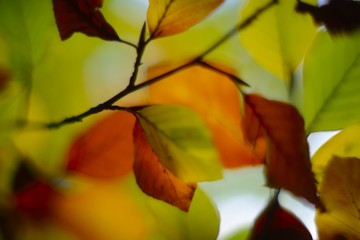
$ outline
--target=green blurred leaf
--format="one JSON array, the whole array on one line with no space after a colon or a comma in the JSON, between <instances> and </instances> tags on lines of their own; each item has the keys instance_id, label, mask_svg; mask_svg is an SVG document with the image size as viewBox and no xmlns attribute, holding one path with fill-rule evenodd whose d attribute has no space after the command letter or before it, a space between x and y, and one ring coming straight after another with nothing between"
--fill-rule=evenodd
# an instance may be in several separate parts
<instances>
[{"instance_id":1,"label":"green blurred leaf","mask_svg":"<svg viewBox=\"0 0 360 240\"><path fill-rule=\"evenodd\" d=\"M295 0L281 0L278 4L268 10L261 16L249 27L241 31L240 37L240 41L257 63L283 80L291 80L292 76L292 72L296 69L303 57L308 46L315 34L316 30L310 17L297 14L294 9L296 2ZM244 19L269 1L267 0L251 0L241 13Z\"/></svg>"},{"instance_id":2,"label":"green blurred leaf","mask_svg":"<svg viewBox=\"0 0 360 240\"><path fill-rule=\"evenodd\" d=\"M341 129L359 121L360 119L360 111L358 107L360 104L360 86L358 81L360 76L360 32L355 35L331 37L327 32L319 32L304 62L304 114L306 123L305 125L308 132L332 130Z\"/></svg>"},{"instance_id":3,"label":"green blurred leaf","mask_svg":"<svg viewBox=\"0 0 360 240\"><path fill-rule=\"evenodd\" d=\"M221 166L218 154L212 140L211 135L207 127L199 116L194 112L188 108L179 106L161 105L154 105L143 109L139 111L139 121L145 132L146 137L161 161L174 175L183 180L189 182L193 182L211 180L215 180L222 177Z\"/></svg>"},{"instance_id":4,"label":"green blurred leaf","mask_svg":"<svg viewBox=\"0 0 360 240\"><path fill-rule=\"evenodd\" d=\"M14 0L12 1L0 1L0 37L5 40L10 60L10 64L17 75L18 80L27 82L31 81L32 70L42 59L48 46L50 38L55 31L55 27L52 12L51 1L38 1Z\"/></svg>"}]
</instances>

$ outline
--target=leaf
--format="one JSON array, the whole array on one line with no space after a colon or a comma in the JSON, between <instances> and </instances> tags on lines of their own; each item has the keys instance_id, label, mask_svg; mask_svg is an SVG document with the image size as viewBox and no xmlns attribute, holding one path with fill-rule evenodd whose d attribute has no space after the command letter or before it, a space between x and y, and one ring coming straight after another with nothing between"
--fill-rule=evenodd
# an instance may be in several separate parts
<instances>
[{"instance_id":1,"label":"leaf","mask_svg":"<svg viewBox=\"0 0 360 240\"><path fill-rule=\"evenodd\" d=\"M360 3L355 0L332 0L328 1L328 3L318 7L302 2L298 0L296 10L301 13L309 13L317 24L324 24L329 31L333 34L346 33L351 33L355 31L360 28Z\"/></svg>"},{"instance_id":2,"label":"leaf","mask_svg":"<svg viewBox=\"0 0 360 240\"><path fill-rule=\"evenodd\" d=\"M256 116L258 122L265 131L267 138L267 151L265 172L268 186L276 188L285 188L296 195L304 197L310 202L318 205L319 203L316 191L315 179L311 171L311 166L308 147L304 127L304 121L296 108L288 104L276 101L268 100L256 95L245 95L245 102L252 111L252 116Z\"/></svg>"},{"instance_id":3,"label":"leaf","mask_svg":"<svg viewBox=\"0 0 360 240\"><path fill-rule=\"evenodd\" d=\"M120 177L131 172L134 156L133 150L134 152L132 133L132 129L134 125L135 119L133 115L124 111L119 111L98 122L83 134L78 137L74 142L69 151L67 165L66 167L68 171L80 173L93 177L106 178L115 178Z\"/></svg>"},{"instance_id":4,"label":"leaf","mask_svg":"<svg viewBox=\"0 0 360 240\"><path fill-rule=\"evenodd\" d=\"M293 72L297 68L316 32L316 28L313 26L312 21L308 16L303 16L298 14L294 11L296 0L281 0L273 7L269 9L247 28L242 30L240 36L241 43L255 60L260 65L282 80L291 81ZM250 0L241 13L243 20L269 0Z\"/></svg>"},{"instance_id":5,"label":"leaf","mask_svg":"<svg viewBox=\"0 0 360 240\"><path fill-rule=\"evenodd\" d=\"M29 185L24 189L15 193L15 209L21 213L26 215L30 217L34 220L42 220L50 215L52 199L56 197L57 193L49 184L43 181L39 180Z\"/></svg>"},{"instance_id":6,"label":"leaf","mask_svg":"<svg viewBox=\"0 0 360 240\"><path fill-rule=\"evenodd\" d=\"M205 18L224 1L222 0L200 0L196 1L190 0L149 0L149 6L147 14L147 20L152 39L155 38L163 37L179 33L185 31L201 21Z\"/></svg>"},{"instance_id":7,"label":"leaf","mask_svg":"<svg viewBox=\"0 0 360 240\"><path fill-rule=\"evenodd\" d=\"M343 157L333 156L326 167L323 180L320 186L320 196L326 210L322 212L318 210L316 217L316 222L318 229L319 235L321 239L343 239L354 240L359 239L360 233L360 174L360 159L353 157Z\"/></svg>"},{"instance_id":8,"label":"leaf","mask_svg":"<svg viewBox=\"0 0 360 240\"><path fill-rule=\"evenodd\" d=\"M113 28L105 19L99 9L102 7L103 0L53 0L54 12L61 39L64 40L68 39L72 34L76 32L80 32L90 36L98 37L105 40L113 40L118 41L120 40L116 32Z\"/></svg>"},{"instance_id":9,"label":"leaf","mask_svg":"<svg viewBox=\"0 0 360 240\"><path fill-rule=\"evenodd\" d=\"M52 36L55 32L55 26L53 20L51 5L50 1L40 1L32 2L24 0L15 0L11 1L0 1L0 37L1 41L4 41L5 48L4 55L8 58L9 70L12 78L27 84L32 80L32 71L39 65L45 54Z\"/></svg>"},{"instance_id":10,"label":"leaf","mask_svg":"<svg viewBox=\"0 0 360 240\"><path fill-rule=\"evenodd\" d=\"M235 85L224 76L201 66L193 66L165 78L166 79L149 87L150 103L175 104L180 104L189 107L201 115L212 134L214 142L219 153L224 166L230 168L249 165L256 165L262 163L265 154L264 143L260 140L256 148L250 145L245 141L242 128L242 121L240 101L240 97ZM164 71L165 67L159 67L151 70L149 76L155 76Z\"/></svg>"},{"instance_id":11,"label":"leaf","mask_svg":"<svg viewBox=\"0 0 360 240\"><path fill-rule=\"evenodd\" d=\"M319 32L313 44L304 61L303 79L304 85L304 115L306 122L306 128L307 132L338 130L360 121L360 112L357 107L360 103L360 97L358 93L360 86L358 82L360 74L360 45L358 44L360 39L360 33L351 36L331 37L325 32Z\"/></svg>"},{"instance_id":12,"label":"leaf","mask_svg":"<svg viewBox=\"0 0 360 240\"><path fill-rule=\"evenodd\" d=\"M222 171L217 152L214 145L209 131L199 116L194 112L187 108L182 106L162 105L156 105L154 106L146 107L138 112L138 119L144 131L147 140L163 165L178 178L187 182L192 182L216 180L222 177Z\"/></svg>"},{"instance_id":13,"label":"leaf","mask_svg":"<svg viewBox=\"0 0 360 240\"><path fill-rule=\"evenodd\" d=\"M276 196L276 198L272 200L266 208L265 208L257 219L254 225L249 239L252 240L274 239L281 240L286 240L290 239L295 240L312 240L312 237L309 231L299 219L291 213L281 207Z\"/></svg>"},{"instance_id":14,"label":"leaf","mask_svg":"<svg viewBox=\"0 0 360 240\"><path fill-rule=\"evenodd\" d=\"M319 148L312 158L312 166L317 180L320 184L322 181L323 175L327 165L334 155L342 157L350 156L360 158L360 143L359 139L360 131L360 124L357 124L346 128L334 136L329 140L325 144Z\"/></svg>"},{"instance_id":15,"label":"leaf","mask_svg":"<svg viewBox=\"0 0 360 240\"><path fill-rule=\"evenodd\" d=\"M6 87L11 77L10 71L9 70L4 68L1 65L0 68L0 92L4 90Z\"/></svg>"},{"instance_id":16,"label":"leaf","mask_svg":"<svg viewBox=\"0 0 360 240\"><path fill-rule=\"evenodd\" d=\"M159 199L177 207L184 211L188 211L196 188L196 184L190 183L186 183L179 179L167 169L164 166L161 161L148 142L140 125L139 121L137 121L134 128L134 136L135 154L134 171L137 183L142 190L147 194L157 199ZM169 158L171 158L171 153L169 153Z\"/></svg>"}]
</instances>

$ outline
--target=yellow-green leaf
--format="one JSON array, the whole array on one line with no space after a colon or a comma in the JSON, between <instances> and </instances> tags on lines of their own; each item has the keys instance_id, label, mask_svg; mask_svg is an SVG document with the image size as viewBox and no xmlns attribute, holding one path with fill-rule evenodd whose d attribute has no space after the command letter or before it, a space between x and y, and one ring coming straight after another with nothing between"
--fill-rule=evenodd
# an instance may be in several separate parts
<instances>
[{"instance_id":1,"label":"yellow-green leaf","mask_svg":"<svg viewBox=\"0 0 360 240\"><path fill-rule=\"evenodd\" d=\"M343 157L333 156L329 162L324 173L324 177L321 185L320 186L320 196L326 210L317 212L316 221L320 238L321 239L343 239L354 240L359 239L360 235L360 163L360 159L353 157Z\"/></svg>"},{"instance_id":2,"label":"yellow-green leaf","mask_svg":"<svg viewBox=\"0 0 360 240\"><path fill-rule=\"evenodd\" d=\"M349 36L342 36L332 37L326 32L319 32L311 48L304 61L304 71L303 75L304 89L304 114L307 132L337 130L358 122L360 119L360 111L358 107L360 104L360 86L358 81L360 76L360 32Z\"/></svg>"},{"instance_id":3,"label":"yellow-green leaf","mask_svg":"<svg viewBox=\"0 0 360 240\"><path fill-rule=\"evenodd\" d=\"M321 182L324 169L334 154L340 157L351 156L355 157L360 158L360 142L359 138L360 134L360 124L356 124L343 130L337 134L325 143L315 154L312 159L312 165L317 181Z\"/></svg>"},{"instance_id":4,"label":"yellow-green leaf","mask_svg":"<svg viewBox=\"0 0 360 240\"><path fill-rule=\"evenodd\" d=\"M287 80L291 80L292 73L296 68L302 59L307 48L315 33L316 29L310 17L305 15L301 15L295 12L295 8L296 0L280 0L278 4L269 9L248 27L240 32L240 41L257 63L281 79ZM247 6L242 11L241 13L244 19L269 1L270 0L250 0Z\"/></svg>"},{"instance_id":5,"label":"yellow-green leaf","mask_svg":"<svg viewBox=\"0 0 360 240\"><path fill-rule=\"evenodd\" d=\"M157 38L171 35L182 32L188 29L194 25L201 21L206 17L216 8L224 1L222 0L196 0L198 1L190 0L149 0L149 6L147 14L147 20L150 32L153 38Z\"/></svg>"},{"instance_id":6,"label":"yellow-green leaf","mask_svg":"<svg viewBox=\"0 0 360 240\"><path fill-rule=\"evenodd\" d=\"M161 105L155 105L141 109L139 112L139 120L148 141L164 166L180 179L186 182L193 182L215 180L222 177L221 166L218 154L212 140L211 135L205 124L199 116L188 108L179 106Z\"/></svg>"}]
</instances>

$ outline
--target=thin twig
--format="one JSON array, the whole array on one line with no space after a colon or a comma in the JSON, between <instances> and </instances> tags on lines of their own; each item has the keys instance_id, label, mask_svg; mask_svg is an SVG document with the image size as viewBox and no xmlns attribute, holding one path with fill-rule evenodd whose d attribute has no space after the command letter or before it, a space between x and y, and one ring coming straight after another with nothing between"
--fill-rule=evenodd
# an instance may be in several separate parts
<instances>
[{"instance_id":1,"label":"thin twig","mask_svg":"<svg viewBox=\"0 0 360 240\"><path fill-rule=\"evenodd\" d=\"M132 75L130 78L128 87L106 101L78 115L63 119L62 121L48 123L43 125L46 128L52 129L61 127L61 126L73 123L80 122L85 118L89 116L109 109L113 107L112 105L117 101L131 93L150 85L151 85L179 71L189 67L202 61L203 58L214 50L239 31L247 27L258 17L265 11L278 2L277 0L273 0L260 8L249 17L243 21L238 24L201 54L196 58L178 67L160 75L156 77L149 79L145 82L135 85L136 80L138 71L141 64L142 57L149 40L144 40L145 32L144 28L145 26L144 24L139 41L138 46L136 46L138 55L134 64L134 70ZM222 70L217 69L218 72ZM241 82L246 85L242 80Z\"/></svg>"}]
</instances>

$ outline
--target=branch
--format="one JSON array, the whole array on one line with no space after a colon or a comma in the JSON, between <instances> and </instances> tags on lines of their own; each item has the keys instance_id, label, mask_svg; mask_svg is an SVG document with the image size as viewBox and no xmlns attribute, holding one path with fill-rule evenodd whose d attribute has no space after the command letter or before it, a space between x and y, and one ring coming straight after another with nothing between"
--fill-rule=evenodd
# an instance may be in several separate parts
<instances>
[{"instance_id":1,"label":"branch","mask_svg":"<svg viewBox=\"0 0 360 240\"><path fill-rule=\"evenodd\" d=\"M71 123L81 122L84 118L97 113L114 108L113 104L127 95L140 89L153 84L172 74L189 67L195 64L200 63L205 66L230 77L236 81L246 85L248 85L240 79L230 74L216 68L202 61L204 57L213 51L222 44L239 31L247 27L261 15L265 11L278 2L278 0L271 0L271 1L259 9L246 19L238 24L222 37L196 58L178 67L156 77L149 79L145 82L135 85L138 71L141 64L142 57L146 47L150 40L145 41L145 23L141 32L137 48L137 57L134 64L134 70L132 76L130 77L129 84L126 88L106 101L78 115L67 118L60 121L43 124L43 127L50 129L58 128Z\"/></svg>"}]
</instances>

